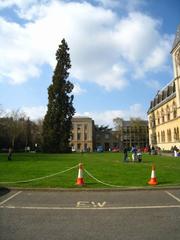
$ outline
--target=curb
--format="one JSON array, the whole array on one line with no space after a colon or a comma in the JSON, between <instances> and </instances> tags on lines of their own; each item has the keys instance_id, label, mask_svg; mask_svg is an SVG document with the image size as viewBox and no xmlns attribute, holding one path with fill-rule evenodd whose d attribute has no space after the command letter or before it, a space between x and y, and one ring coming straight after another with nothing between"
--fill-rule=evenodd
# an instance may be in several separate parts
<instances>
[{"instance_id":1,"label":"curb","mask_svg":"<svg viewBox=\"0 0 180 240\"><path fill-rule=\"evenodd\" d=\"M51 192L84 192L110 192L127 191L152 191L173 190L180 190L180 186L156 186L152 187L135 187L109 188L87 188L83 187L79 188L27 188L9 187L0 187L0 191L6 189L10 190L25 191L34 191Z\"/></svg>"}]
</instances>

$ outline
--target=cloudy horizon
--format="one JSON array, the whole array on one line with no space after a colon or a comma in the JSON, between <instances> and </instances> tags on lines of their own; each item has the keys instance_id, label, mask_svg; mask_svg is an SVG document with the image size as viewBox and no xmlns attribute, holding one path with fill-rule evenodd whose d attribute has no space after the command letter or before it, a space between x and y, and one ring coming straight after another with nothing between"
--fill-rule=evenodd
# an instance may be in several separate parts
<instances>
[{"instance_id":1,"label":"cloudy horizon","mask_svg":"<svg viewBox=\"0 0 180 240\"><path fill-rule=\"evenodd\" d=\"M0 68L1 72L0 79L1 103L4 109L22 109L32 120L42 117L46 113L47 99L47 88L51 82L54 68L56 63L55 58L55 53L61 40L65 38L70 49L71 62L70 79L75 86L73 93L75 97L74 104L78 115L86 115L93 118L99 124L112 125L112 119L118 117L126 119L133 117L147 118L148 105L155 93L173 78L171 57L170 53L176 30L175 24L177 20L172 23L171 28L164 29L166 20L163 16L156 16L147 1L131 0L124 1L110 0L79 1L51 0L9 0L5 1L0 0L0 31L1 55ZM11 99L4 92L10 95Z\"/></svg>"}]
</instances>

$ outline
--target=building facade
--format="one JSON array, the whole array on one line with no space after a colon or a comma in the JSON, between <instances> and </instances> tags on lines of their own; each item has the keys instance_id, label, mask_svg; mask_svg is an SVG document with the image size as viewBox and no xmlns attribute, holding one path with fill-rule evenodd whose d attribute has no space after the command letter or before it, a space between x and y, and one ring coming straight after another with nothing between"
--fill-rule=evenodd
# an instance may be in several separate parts
<instances>
[{"instance_id":1,"label":"building facade","mask_svg":"<svg viewBox=\"0 0 180 240\"><path fill-rule=\"evenodd\" d=\"M99 146L102 146L102 149L105 151L116 149L122 150L125 146L128 147L135 146L140 147L144 147L149 144L148 137L148 122L143 120L139 120L134 122L132 121L125 121L122 119L120 125L116 131L115 131L110 128L101 126L102 127L95 126L94 122L91 118L87 117L74 117L72 120L72 126L73 126L72 130L71 139L70 143L73 151L80 152L87 152L96 151Z\"/></svg>"},{"instance_id":2,"label":"building facade","mask_svg":"<svg viewBox=\"0 0 180 240\"><path fill-rule=\"evenodd\" d=\"M148 123L148 121L140 120L134 120L126 121L120 118L119 123L119 124L116 130L115 131L110 129L96 129L95 134L95 143L96 149L98 146L102 146L105 151L116 149L122 150L125 146L129 148L133 146L142 147L148 146L149 144Z\"/></svg>"},{"instance_id":3,"label":"building facade","mask_svg":"<svg viewBox=\"0 0 180 240\"><path fill-rule=\"evenodd\" d=\"M159 147L165 150L171 150L173 146L180 147L180 25L179 25L173 45L171 53L172 55L174 78L171 82L158 92L154 99L151 102L150 107L148 111L149 129L149 137L150 145Z\"/></svg>"},{"instance_id":4,"label":"building facade","mask_svg":"<svg viewBox=\"0 0 180 240\"><path fill-rule=\"evenodd\" d=\"M91 118L85 117L76 117L72 118L72 128L71 143L72 151L80 152L85 151L93 151L94 147L94 122Z\"/></svg>"},{"instance_id":5,"label":"building facade","mask_svg":"<svg viewBox=\"0 0 180 240\"><path fill-rule=\"evenodd\" d=\"M126 121L122 120L122 122L117 131L114 131L114 135L116 140L118 140L119 147L122 148L126 146L127 147L137 146L138 147L144 147L149 145L148 123L148 121L142 120L137 120L133 119L135 120Z\"/></svg>"}]
</instances>

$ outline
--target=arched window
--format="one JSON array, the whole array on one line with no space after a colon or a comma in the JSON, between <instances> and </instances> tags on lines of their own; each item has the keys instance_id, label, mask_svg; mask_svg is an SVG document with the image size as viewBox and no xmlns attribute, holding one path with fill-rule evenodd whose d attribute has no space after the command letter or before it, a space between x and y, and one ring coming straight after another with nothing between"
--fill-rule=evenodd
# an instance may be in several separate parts
<instances>
[{"instance_id":1,"label":"arched window","mask_svg":"<svg viewBox=\"0 0 180 240\"><path fill-rule=\"evenodd\" d=\"M158 110L157 112L157 121L159 125L160 123L160 115Z\"/></svg>"},{"instance_id":2,"label":"arched window","mask_svg":"<svg viewBox=\"0 0 180 240\"><path fill-rule=\"evenodd\" d=\"M164 123L164 111L162 107L161 111L161 115L162 123Z\"/></svg>"},{"instance_id":3,"label":"arched window","mask_svg":"<svg viewBox=\"0 0 180 240\"><path fill-rule=\"evenodd\" d=\"M165 142L165 131L163 131L163 142Z\"/></svg>"},{"instance_id":4,"label":"arched window","mask_svg":"<svg viewBox=\"0 0 180 240\"><path fill-rule=\"evenodd\" d=\"M176 130L177 135L177 139L179 142L180 138L179 133L179 128L177 126L177 132Z\"/></svg>"},{"instance_id":5,"label":"arched window","mask_svg":"<svg viewBox=\"0 0 180 240\"><path fill-rule=\"evenodd\" d=\"M172 107L173 114L173 118L176 118L177 116L177 107L175 102L173 102Z\"/></svg>"},{"instance_id":6,"label":"arched window","mask_svg":"<svg viewBox=\"0 0 180 240\"><path fill-rule=\"evenodd\" d=\"M155 121L155 115L153 113L152 118L152 124L154 128L156 126Z\"/></svg>"},{"instance_id":7,"label":"arched window","mask_svg":"<svg viewBox=\"0 0 180 240\"><path fill-rule=\"evenodd\" d=\"M149 118L149 124L150 128L156 127L155 126L155 119L154 112Z\"/></svg>"},{"instance_id":8,"label":"arched window","mask_svg":"<svg viewBox=\"0 0 180 240\"><path fill-rule=\"evenodd\" d=\"M170 107L167 105L166 109L167 121L170 121Z\"/></svg>"},{"instance_id":9,"label":"arched window","mask_svg":"<svg viewBox=\"0 0 180 240\"><path fill-rule=\"evenodd\" d=\"M160 133L158 131L158 143L160 143Z\"/></svg>"},{"instance_id":10,"label":"arched window","mask_svg":"<svg viewBox=\"0 0 180 240\"><path fill-rule=\"evenodd\" d=\"M167 141L170 142L171 142L172 138L171 140L171 130L169 128L167 131Z\"/></svg>"},{"instance_id":11,"label":"arched window","mask_svg":"<svg viewBox=\"0 0 180 240\"><path fill-rule=\"evenodd\" d=\"M177 135L176 128L174 128L174 141L178 140L177 139Z\"/></svg>"},{"instance_id":12,"label":"arched window","mask_svg":"<svg viewBox=\"0 0 180 240\"><path fill-rule=\"evenodd\" d=\"M165 141L165 131L161 131L161 142L164 143Z\"/></svg>"}]
</instances>

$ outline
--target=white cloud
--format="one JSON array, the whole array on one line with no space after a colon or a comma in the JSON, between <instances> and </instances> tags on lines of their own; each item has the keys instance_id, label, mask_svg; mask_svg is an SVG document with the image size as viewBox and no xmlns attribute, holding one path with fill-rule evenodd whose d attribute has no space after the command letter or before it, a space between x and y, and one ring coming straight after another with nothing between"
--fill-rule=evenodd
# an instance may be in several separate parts
<instances>
[{"instance_id":1,"label":"white cloud","mask_svg":"<svg viewBox=\"0 0 180 240\"><path fill-rule=\"evenodd\" d=\"M140 6L145 5L146 2L143 0L97 0L95 1L103 5L104 7L109 8L115 8L122 9L128 11L133 11L140 7Z\"/></svg>"},{"instance_id":2,"label":"white cloud","mask_svg":"<svg viewBox=\"0 0 180 240\"><path fill-rule=\"evenodd\" d=\"M31 119L32 120L42 119L45 115L47 110L47 107L43 106L39 106L25 107L25 106L21 108L21 111L25 113L25 115Z\"/></svg>"},{"instance_id":3,"label":"white cloud","mask_svg":"<svg viewBox=\"0 0 180 240\"><path fill-rule=\"evenodd\" d=\"M22 83L34 77L38 77L41 73L41 69L44 64L50 64L54 69L55 63L55 52L61 39L65 37L69 45L72 63L71 76L83 82L87 81L95 83L109 91L115 89L123 89L130 81L129 74L132 77L143 77L146 72L151 71L156 72L166 64L170 48L171 38L160 34L159 30L160 22L142 13L132 12L126 17L120 18L111 10L101 7L96 7L86 2L69 2L52 0L52 1L41 0L17 1L10 0L5 3L10 6L17 2L19 16L33 21L27 23L22 26L16 23L9 22L1 17L0 22L0 43L1 47L0 51L1 59L4 59L0 63L0 81L8 81L14 84ZM0 0L0 8L4 1Z\"/></svg>"},{"instance_id":4,"label":"white cloud","mask_svg":"<svg viewBox=\"0 0 180 240\"><path fill-rule=\"evenodd\" d=\"M125 110L120 109L114 110L110 110L95 112L80 112L75 114L75 116L84 116L91 117L95 122L95 124L102 125L108 125L113 128L114 127L113 123L113 119L119 117L119 118L123 118L125 120L129 120L130 118L134 118L138 117L142 119L146 119L147 118L146 114L145 114L141 104L137 104L137 103L130 106ZM47 107L45 106L33 106L29 107L25 106L18 110L21 112L26 114L24 115L28 117L32 120L34 120L43 119L46 113L47 109ZM6 109L5 112L8 113L12 112L12 109Z\"/></svg>"},{"instance_id":5,"label":"white cloud","mask_svg":"<svg viewBox=\"0 0 180 240\"><path fill-rule=\"evenodd\" d=\"M102 112L92 112L76 113L76 116L84 116L91 117L95 122L95 124L102 125L108 125L113 128L114 127L113 123L113 119L118 118L116 117L122 118L125 120L129 120L130 118L134 118L138 117L142 119L146 119L146 114L145 114L141 104L134 104L130 106L129 109L123 110L109 110Z\"/></svg>"},{"instance_id":6,"label":"white cloud","mask_svg":"<svg viewBox=\"0 0 180 240\"><path fill-rule=\"evenodd\" d=\"M74 87L72 93L74 95L80 95L86 92L86 90L81 88L79 84L77 83L78 84L74 84Z\"/></svg>"}]
</instances>

